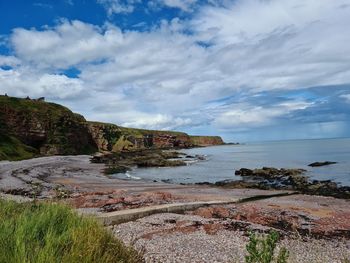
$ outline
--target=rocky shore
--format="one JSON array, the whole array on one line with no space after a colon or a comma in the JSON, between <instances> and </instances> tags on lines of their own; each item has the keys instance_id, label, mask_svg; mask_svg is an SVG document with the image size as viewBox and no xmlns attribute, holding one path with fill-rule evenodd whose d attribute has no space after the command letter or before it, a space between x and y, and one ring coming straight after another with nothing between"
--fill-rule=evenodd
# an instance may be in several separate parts
<instances>
[{"instance_id":1,"label":"rocky shore","mask_svg":"<svg viewBox=\"0 0 350 263\"><path fill-rule=\"evenodd\" d=\"M345 219L350 215L349 203L345 200L340 201L333 198L302 195L279 197L244 203L198 209L183 215L166 213L149 216L135 221L114 226L112 229L116 236L128 243L132 243L135 247L144 249L146 262L225 262L229 263L236 262L243 262L246 254L245 246L248 242L248 234L252 231L256 233L266 233L272 229L279 232L282 237L279 248L283 246L287 248L290 254L288 262L297 263L311 262L309 263L323 262L332 263L336 262L343 263L350 258L350 249L349 234L350 228L349 221Z\"/></svg>"},{"instance_id":2,"label":"rocky shore","mask_svg":"<svg viewBox=\"0 0 350 263\"><path fill-rule=\"evenodd\" d=\"M91 159L91 163L102 163L106 164L105 174L111 174L124 173L130 170L135 167L141 168L152 167L167 167L186 166L188 163L206 159L204 158L206 157L199 155L192 156L176 151L153 149L146 149L148 150L130 151L126 151L114 153L100 154L94 155Z\"/></svg>"},{"instance_id":3,"label":"rocky shore","mask_svg":"<svg viewBox=\"0 0 350 263\"><path fill-rule=\"evenodd\" d=\"M330 180L310 180L305 174L306 170L302 169L287 169L281 168L281 169L270 167L264 167L260 169L252 169L242 168L235 171L235 175L242 177L244 179L235 181L231 180L220 181L215 183L202 182L197 184L217 186L227 188L248 188L265 189L288 190L297 191L304 194L327 196L346 199L350 199L350 186L342 186Z\"/></svg>"},{"instance_id":4,"label":"rocky shore","mask_svg":"<svg viewBox=\"0 0 350 263\"><path fill-rule=\"evenodd\" d=\"M263 233L273 229L279 232L283 238L278 246L285 246L290 252L290 262L343 262L350 257L350 227L349 223L350 213L349 200L297 194L293 195L285 190L265 190L249 188L216 187L203 185L181 185L142 181L122 180L104 175L105 163L90 163L90 156L52 156L14 162L0 162L0 196L6 198L16 198L21 201L35 200L54 200L68 203L82 213L97 214L161 205L199 201L237 201L231 204L202 207L182 214L163 213L145 217L134 221L110 227L114 234L125 242L131 243L137 248L143 250L146 262L223 262L228 263L244 261L249 232ZM240 170L241 176L250 180L254 176L265 174L264 178L282 178L304 176L302 170L266 169ZM186 155L166 151L156 153L166 160L175 161ZM130 160L146 157L130 152ZM268 197L289 193L289 196Z\"/></svg>"}]
</instances>

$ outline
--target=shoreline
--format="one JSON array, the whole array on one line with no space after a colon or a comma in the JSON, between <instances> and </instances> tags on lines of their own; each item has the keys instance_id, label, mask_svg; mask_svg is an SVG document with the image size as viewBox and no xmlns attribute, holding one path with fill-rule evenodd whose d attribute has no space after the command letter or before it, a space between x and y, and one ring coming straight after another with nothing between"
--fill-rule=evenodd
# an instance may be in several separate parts
<instances>
[{"instance_id":1,"label":"shoreline","mask_svg":"<svg viewBox=\"0 0 350 263\"><path fill-rule=\"evenodd\" d=\"M158 210L150 215L146 213L137 217L132 217L125 222L107 227L120 239L138 249L146 249L144 256L146 262L166 262L171 258L176 262L203 262L203 257L212 262L231 262L231 256L243 260L248 232L266 233L272 229L278 231L282 237L281 244L288 247L294 262L318 262L321 249L323 262L340 262L343 257L349 258L350 236L350 200L300 194L270 197L273 195L286 193L286 191L251 189L234 189L201 185L184 185L138 180L124 180L107 177L103 172L104 164L90 162L91 156L57 156L36 158L24 161L0 163L0 192L8 192L0 197L26 200L64 202L77 209L81 214L96 215L106 215L119 212L126 213L153 209L158 206L162 207L184 205L189 202L201 203L200 207L176 211L166 210ZM213 205L205 205L213 201ZM219 202L233 202L224 204Z\"/></svg>"}]
</instances>

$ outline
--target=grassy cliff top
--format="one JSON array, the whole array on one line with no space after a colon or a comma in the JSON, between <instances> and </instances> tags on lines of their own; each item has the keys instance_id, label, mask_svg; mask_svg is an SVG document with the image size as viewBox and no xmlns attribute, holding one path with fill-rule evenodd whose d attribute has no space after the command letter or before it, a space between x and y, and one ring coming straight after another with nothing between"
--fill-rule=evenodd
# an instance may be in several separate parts
<instances>
[{"instance_id":1,"label":"grassy cliff top","mask_svg":"<svg viewBox=\"0 0 350 263\"><path fill-rule=\"evenodd\" d=\"M44 100L31 99L11 97L0 95L0 115L1 113L1 109L11 108L9 109L20 112L25 112L29 114L43 115L44 114L50 114L50 118L57 118L63 115L73 115L78 118L84 120L84 117L78 114L74 113L68 108L58 104L44 101Z\"/></svg>"},{"instance_id":2,"label":"grassy cliff top","mask_svg":"<svg viewBox=\"0 0 350 263\"><path fill-rule=\"evenodd\" d=\"M87 122L93 125L97 125L110 126L114 128L118 128L123 134L133 135L135 136L153 134L166 134L180 136L187 136L189 135L183 132L174 131L158 130L151 130L135 128L129 128L120 126L110 123L106 123L94 121L89 121Z\"/></svg>"}]
</instances>

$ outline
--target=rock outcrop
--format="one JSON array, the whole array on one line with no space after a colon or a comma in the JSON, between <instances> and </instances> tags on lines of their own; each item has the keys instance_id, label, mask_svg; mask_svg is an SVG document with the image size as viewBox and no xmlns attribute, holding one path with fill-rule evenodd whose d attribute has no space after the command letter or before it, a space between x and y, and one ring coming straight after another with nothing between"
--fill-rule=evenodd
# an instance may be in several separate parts
<instances>
[{"instance_id":1,"label":"rock outcrop","mask_svg":"<svg viewBox=\"0 0 350 263\"><path fill-rule=\"evenodd\" d=\"M127 128L111 124L95 122L88 122L89 130L96 144L101 152L111 152L127 151L149 149L162 149L185 148L201 146L205 146L220 145L224 144L223 140L218 136L190 136L186 133L171 131L166 131L148 130L131 128Z\"/></svg>"},{"instance_id":2,"label":"rock outcrop","mask_svg":"<svg viewBox=\"0 0 350 263\"><path fill-rule=\"evenodd\" d=\"M228 188L250 188L265 189L288 190L298 191L305 194L329 196L346 199L350 199L350 186L342 186L329 180L312 180L305 175L306 170L302 169L279 169L271 167L264 167L260 169L253 169L242 168L235 171L235 175L241 176L242 180L233 181L231 180L219 181L213 185ZM201 184L212 185L209 183L205 182Z\"/></svg>"},{"instance_id":3,"label":"rock outcrop","mask_svg":"<svg viewBox=\"0 0 350 263\"><path fill-rule=\"evenodd\" d=\"M207 146L222 145L224 144L224 142L220 136L190 136L191 144L193 144L195 146L203 147Z\"/></svg>"},{"instance_id":4,"label":"rock outcrop","mask_svg":"<svg viewBox=\"0 0 350 263\"><path fill-rule=\"evenodd\" d=\"M218 145L223 143L221 137L199 136L192 137L185 133L170 131L162 131L138 129L121 127L113 124L94 122L87 122L83 116L74 113L67 108L57 104L45 102L42 98L38 99L31 99L28 97L24 99L5 96L0 96L0 160L4 160L8 159L13 160L30 158L34 156L45 155L88 154L98 151L103 152L113 152L128 151L150 149L162 149L185 148L200 146Z\"/></svg>"},{"instance_id":5,"label":"rock outcrop","mask_svg":"<svg viewBox=\"0 0 350 263\"><path fill-rule=\"evenodd\" d=\"M2 136L9 136L18 140L22 143L37 150L37 154L44 155L69 154L74 154L91 153L98 150L90 134L87 129L86 120L80 115L73 113L68 109L60 105L52 103L48 103L41 100L24 99L2 96L0 96L0 107L1 131Z\"/></svg>"},{"instance_id":6,"label":"rock outcrop","mask_svg":"<svg viewBox=\"0 0 350 263\"><path fill-rule=\"evenodd\" d=\"M318 167L330 165L335 164L338 162L329 161L325 161L323 162L315 162L308 165L308 166L313 167Z\"/></svg>"}]
</instances>

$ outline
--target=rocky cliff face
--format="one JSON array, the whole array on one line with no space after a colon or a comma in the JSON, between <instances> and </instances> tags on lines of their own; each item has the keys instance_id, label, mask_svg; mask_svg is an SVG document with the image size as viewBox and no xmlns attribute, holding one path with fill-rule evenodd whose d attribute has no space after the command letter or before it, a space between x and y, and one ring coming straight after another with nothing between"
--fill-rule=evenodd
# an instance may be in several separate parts
<instances>
[{"instance_id":1,"label":"rocky cliff face","mask_svg":"<svg viewBox=\"0 0 350 263\"><path fill-rule=\"evenodd\" d=\"M201 146L199 147L218 145L223 145L224 143L224 142L220 136L190 136L191 142L194 146Z\"/></svg>"},{"instance_id":2,"label":"rocky cliff face","mask_svg":"<svg viewBox=\"0 0 350 263\"><path fill-rule=\"evenodd\" d=\"M129 151L141 149L159 149L186 148L196 146L200 146L219 145L224 143L220 137L200 136L190 136L186 133L170 131L161 131L127 128L108 123L88 122L81 116L60 105L52 103L48 103L42 100L23 99L4 96L0 96L0 159L23 159L30 158L34 156L44 155L89 154L97 151L106 152L110 152Z\"/></svg>"},{"instance_id":3,"label":"rocky cliff face","mask_svg":"<svg viewBox=\"0 0 350 263\"><path fill-rule=\"evenodd\" d=\"M98 150L87 128L85 119L81 116L72 112L63 106L52 103L47 103L42 101L27 99L22 99L4 96L0 96L0 111L1 127L2 133L15 138L22 142L22 143L35 149L42 155L73 154L91 153Z\"/></svg>"},{"instance_id":4,"label":"rocky cliff face","mask_svg":"<svg viewBox=\"0 0 350 263\"><path fill-rule=\"evenodd\" d=\"M185 148L193 146L191 142L190 136L185 133L168 131L157 131L138 129L126 128L111 124L93 122L89 122L88 126L93 138L100 151L111 151L116 152L121 151L153 148L157 149L176 148Z\"/></svg>"}]
</instances>

